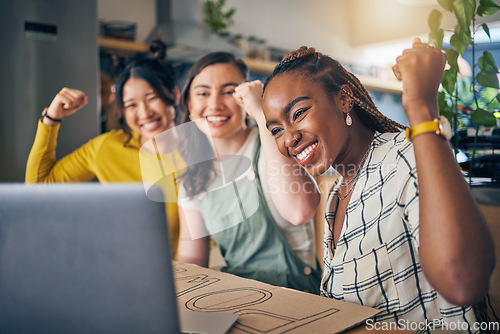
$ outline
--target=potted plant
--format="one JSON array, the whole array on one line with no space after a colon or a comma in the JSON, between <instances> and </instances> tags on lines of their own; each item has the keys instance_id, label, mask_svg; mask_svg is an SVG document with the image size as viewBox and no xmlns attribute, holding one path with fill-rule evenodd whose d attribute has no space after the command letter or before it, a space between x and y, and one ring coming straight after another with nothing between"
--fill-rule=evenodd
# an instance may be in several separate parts
<instances>
[{"instance_id":1,"label":"potted plant","mask_svg":"<svg viewBox=\"0 0 500 334\"><path fill-rule=\"evenodd\" d=\"M204 22L210 29L213 33L219 33L225 30L235 23L232 18L236 11L234 7L226 11L222 10L225 4L225 0L205 0L204 5L203 3Z\"/></svg>"},{"instance_id":2,"label":"potted plant","mask_svg":"<svg viewBox=\"0 0 500 334\"><path fill-rule=\"evenodd\" d=\"M454 14L456 21L450 40L450 47L445 50L448 60L449 68L445 70L439 95L439 105L440 113L448 118L453 125L455 139L452 144L457 155L458 151L458 131L464 126L472 125L475 129L474 143L470 159L469 174L469 183L471 183L472 165L476 154L477 142L480 126L485 126L489 127L497 125L497 120L493 113L500 105L498 69L492 54L486 49L476 61L476 45L475 40L476 34L484 33L491 39L488 25L484 23L476 25L476 18L493 15L500 7L492 0L479 0L479 4L474 0L437 0L441 8ZM428 23L430 30L428 42L443 50L444 31L441 27L443 13L435 8L428 17ZM458 75L460 71L457 59L465 53L470 45L472 53L472 79L468 82L460 79Z\"/></svg>"}]
</instances>

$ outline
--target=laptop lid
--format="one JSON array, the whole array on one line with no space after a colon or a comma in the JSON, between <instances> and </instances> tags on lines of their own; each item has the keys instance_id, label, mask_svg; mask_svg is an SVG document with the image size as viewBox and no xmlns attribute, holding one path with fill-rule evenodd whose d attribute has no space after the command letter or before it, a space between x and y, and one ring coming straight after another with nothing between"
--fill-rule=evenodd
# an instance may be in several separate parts
<instances>
[{"instance_id":1,"label":"laptop lid","mask_svg":"<svg viewBox=\"0 0 500 334\"><path fill-rule=\"evenodd\" d=\"M80 184L36 185L10 184L0 185L0 333L179 333L179 324L164 204L148 200L141 184L124 184L102 185L98 183Z\"/></svg>"}]
</instances>

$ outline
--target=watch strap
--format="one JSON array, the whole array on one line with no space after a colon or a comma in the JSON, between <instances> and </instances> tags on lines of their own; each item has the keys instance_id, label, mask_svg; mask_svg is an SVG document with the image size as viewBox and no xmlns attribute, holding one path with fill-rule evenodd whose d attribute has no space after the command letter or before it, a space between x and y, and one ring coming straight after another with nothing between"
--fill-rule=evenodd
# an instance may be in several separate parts
<instances>
[{"instance_id":1,"label":"watch strap","mask_svg":"<svg viewBox=\"0 0 500 334\"><path fill-rule=\"evenodd\" d=\"M408 126L406 129L406 137L409 141L410 140L417 135L429 132L433 132L437 134L439 134L439 118L438 120L437 118L433 120L420 123L410 128Z\"/></svg>"}]
</instances>

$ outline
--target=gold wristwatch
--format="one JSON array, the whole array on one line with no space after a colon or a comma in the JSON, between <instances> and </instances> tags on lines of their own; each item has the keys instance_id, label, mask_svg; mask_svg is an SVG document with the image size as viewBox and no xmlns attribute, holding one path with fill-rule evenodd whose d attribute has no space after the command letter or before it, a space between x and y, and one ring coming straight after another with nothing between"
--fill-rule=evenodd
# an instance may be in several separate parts
<instances>
[{"instance_id":1,"label":"gold wristwatch","mask_svg":"<svg viewBox=\"0 0 500 334\"><path fill-rule=\"evenodd\" d=\"M451 126L447 118L441 115L440 117L430 121L420 123L410 128L408 126L406 129L406 138L411 141L412 138L420 134L429 132L433 132L447 140L450 140L452 135Z\"/></svg>"}]
</instances>

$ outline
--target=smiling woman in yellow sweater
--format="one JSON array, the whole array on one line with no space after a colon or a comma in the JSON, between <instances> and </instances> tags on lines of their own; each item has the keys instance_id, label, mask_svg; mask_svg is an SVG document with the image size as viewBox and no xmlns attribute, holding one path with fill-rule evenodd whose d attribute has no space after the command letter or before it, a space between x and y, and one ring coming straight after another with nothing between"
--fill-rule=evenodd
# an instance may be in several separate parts
<instances>
[{"instance_id":1,"label":"smiling woman in yellow sweater","mask_svg":"<svg viewBox=\"0 0 500 334\"><path fill-rule=\"evenodd\" d=\"M34 143L27 161L26 174L26 183L85 182L95 179L102 183L115 182L143 182L143 177L141 171L139 150L143 144L155 136L175 126L176 108L179 98L179 91L176 85L174 70L154 59L142 59L130 63L119 76L116 83L116 95L122 129L110 131L91 139L75 151L56 161L57 136L63 118L72 115L87 104L88 99L84 92L70 88L63 88L55 97L48 108L44 110L39 121ZM167 217L172 244L172 249L176 255L179 229L177 203L166 203ZM183 160L177 152L168 152L162 156L162 164L172 170L179 170L183 165ZM148 175L148 179L154 179L154 176Z\"/></svg>"}]
</instances>

